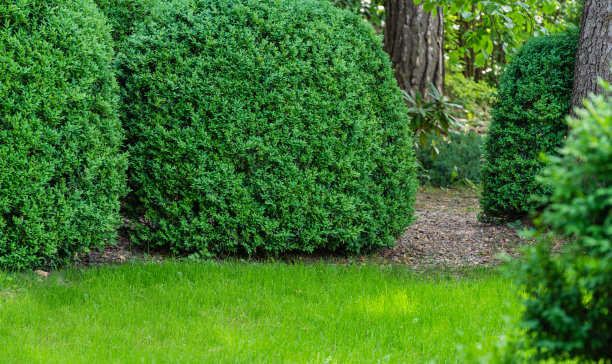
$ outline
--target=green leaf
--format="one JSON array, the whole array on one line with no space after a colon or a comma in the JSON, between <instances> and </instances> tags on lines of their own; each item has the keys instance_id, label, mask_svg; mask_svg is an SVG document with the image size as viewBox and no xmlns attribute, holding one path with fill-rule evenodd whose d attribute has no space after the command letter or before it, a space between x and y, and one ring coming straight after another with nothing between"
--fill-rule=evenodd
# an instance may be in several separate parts
<instances>
[{"instance_id":1,"label":"green leaf","mask_svg":"<svg viewBox=\"0 0 612 364\"><path fill-rule=\"evenodd\" d=\"M478 53L475 58L475 62L478 67L482 67L484 66L486 61L485 54L481 52L482 53Z\"/></svg>"},{"instance_id":2,"label":"green leaf","mask_svg":"<svg viewBox=\"0 0 612 364\"><path fill-rule=\"evenodd\" d=\"M426 146L428 145L428 140L427 136L424 132L420 132L422 133L419 133L419 137L421 145Z\"/></svg>"},{"instance_id":3,"label":"green leaf","mask_svg":"<svg viewBox=\"0 0 612 364\"><path fill-rule=\"evenodd\" d=\"M474 17L474 14L472 12L468 11L462 11L461 14L462 18L467 21L471 21Z\"/></svg>"}]
</instances>

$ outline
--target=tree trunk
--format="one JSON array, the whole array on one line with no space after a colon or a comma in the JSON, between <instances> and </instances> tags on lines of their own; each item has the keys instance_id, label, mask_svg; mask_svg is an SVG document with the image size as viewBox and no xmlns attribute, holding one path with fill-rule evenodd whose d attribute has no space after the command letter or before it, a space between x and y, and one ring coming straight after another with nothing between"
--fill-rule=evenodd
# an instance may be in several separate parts
<instances>
[{"instance_id":1,"label":"tree trunk","mask_svg":"<svg viewBox=\"0 0 612 364\"><path fill-rule=\"evenodd\" d=\"M444 33L442 9L439 8L436 15L424 11L421 5L415 5L413 0L386 0L386 17L384 31L384 49L390 56L400 88L413 96L418 89L424 97L430 89L429 84L432 83L442 94L444 87Z\"/></svg>"},{"instance_id":2,"label":"tree trunk","mask_svg":"<svg viewBox=\"0 0 612 364\"><path fill-rule=\"evenodd\" d=\"M610 71L612 56L612 0L585 0L581 24L578 48L575 65L575 77L572 100L572 115L575 107L583 107L583 101L590 92L597 93L602 92L601 88L597 85L597 79L602 78L609 82L612 82L612 75Z\"/></svg>"}]
</instances>

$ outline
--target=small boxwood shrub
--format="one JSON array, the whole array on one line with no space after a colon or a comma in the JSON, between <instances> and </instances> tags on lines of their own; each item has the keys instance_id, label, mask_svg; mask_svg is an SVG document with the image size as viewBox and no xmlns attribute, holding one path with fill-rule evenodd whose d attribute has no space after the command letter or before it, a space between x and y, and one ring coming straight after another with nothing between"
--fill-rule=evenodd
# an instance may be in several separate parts
<instances>
[{"instance_id":1,"label":"small boxwood shrub","mask_svg":"<svg viewBox=\"0 0 612 364\"><path fill-rule=\"evenodd\" d=\"M530 40L519 50L509 64L501 80L497 104L492 113L492 120L485 143L485 162L482 172L483 191L481 201L481 220L508 220L517 218L541 206L540 197L548 195L551 190L535 178L543 166L539 156L543 153L551 153L562 145L567 131L565 117L570 111L574 63L577 46L577 32L572 30L568 32L538 37Z\"/></svg>"},{"instance_id":2,"label":"small boxwood shrub","mask_svg":"<svg viewBox=\"0 0 612 364\"><path fill-rule=\"evenodd\" d=\"M134 224L133 239L139 243L168 247L177 252L213 254L240 251L311 251L318 249L357 251L391 245L412 221L416 166L406 108L396 83L388 56L383 51L380 37L360 17L317 0L180 0L158 6L151 18L136 30L118 61L131 163L128 179L132 192L128 205Z\"/></svg>"},{"instance_id":3,"label":"small boxwood shrub","mask_svg":"<svg viewBox=\"0 0 612 364\"><path fill-rule=\"evenodd\" d=\"M118 199L125 191L126 157L119 151L122 141L122 132L117 116L117 85L110 64L112 53L110 34L103 17L90 0L14 0L0 4L0 136L0 269L14 269L50 267L69 261L80 252L109 243L114 239L116 228L120 221Z\"/></svg>"},{"instance_id":4,"label":"small boxwood shrub","mask_svg":"<svg viewBox=\"0 0 612 364\"><path fill-rule=\"evenodd\" d=\"M447 141L443 141L436 137L432 138L426 147L419 149L417 153L417 157L422 166L425 171L423 181L437 187L448 187L454 183L467 180L473 183L481 183L480 172L482 165L484 137L471 131L467 133L451 133ZM439 152L435 161L432 155L432 141L434 141Z\"/></svg>"},{"instance_id":5,"label":"small boxwood shrub","mask_svg":"<svg viewBox=\"0 0 612 364\"><path fill-rule=\"evenodd\" d=\"M559 359L574 358L591 360L595 362L609 362L612 358L612 246L612 100L600 95L591 98L585 110L577 111L582 119L570 119L571 133L559 158L551 158L551 164L544 170L545 180L553 189L549 207L542 216L542 222L558 235L574 242L562 257L553 257L545 244L532 249L522 269L522 283L527 297L523 323L528 341L537 349L540 356ZM546 241L547 235L541 235L540 239Z\"/></svg>"},{"instance_id":6,"label":"small boxwood shrub","mask_svg":"<svg viewBox=\"0 0 612 364\"><path fill-rule=\"evenodd\" d=\"M137 24L147 19L156 3L164 0L94 0L100 9L107 18L108 22L112 29L111 32L115 45L116 51L120 50L122 44L133 31Z\"/></svg>"}]
</instances>

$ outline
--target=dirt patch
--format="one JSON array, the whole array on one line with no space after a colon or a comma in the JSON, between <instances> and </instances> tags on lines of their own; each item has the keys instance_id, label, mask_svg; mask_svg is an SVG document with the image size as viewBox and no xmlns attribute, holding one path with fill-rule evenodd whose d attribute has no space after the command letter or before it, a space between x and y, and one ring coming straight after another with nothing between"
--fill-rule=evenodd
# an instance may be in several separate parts
<instances>
[{"instance_id":1,"label":"dirt patch","mask_svg":"<svg viewBox=\"0 0 612 364\"><path fill-rule=\"evenodd\" d=\"M78 259L78 264L82 266L95 266L149 261L160 262L170 255L166 252L152 251L147 251L136 245L131 243L129 237L124 228L119 230L117 240L115 245L109 245L100 250L94 250L89 253L82 256ZM124 226L128 225L128 221L124 221Z\"/></svg>"},{"instance_id":2,"label":"dirt patch","mask_svg":"<svg viewBox=\"0 0 612 364\"><path fill-rule=\"evenodd\" d=\"M406 230L405 235L399 239L395 247L386 249L379 253L380 257L389 262L399 262L418 267L442 266L452 268L471 266L482 266L486 267L501 264L500 253L515 257L518 256L519 247L528 243L523 239L517 236L517 229L506 224L502 225L489 225L481 223L477 219L479 208L478 195L475 191L468 189L452 189L448 190L432 189L425 189L418 192L415 213L418 218L417 222Z\"/></svg>"}]
</instances>

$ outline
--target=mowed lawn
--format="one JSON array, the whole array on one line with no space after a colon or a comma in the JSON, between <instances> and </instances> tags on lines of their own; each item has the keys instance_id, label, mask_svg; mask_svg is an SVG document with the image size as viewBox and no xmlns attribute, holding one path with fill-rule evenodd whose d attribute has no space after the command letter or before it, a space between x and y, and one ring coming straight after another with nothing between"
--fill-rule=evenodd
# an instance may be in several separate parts
<instances>
[{"instance_id":1,"label":"mowed lawn","mask_svg":"<svg viewBox=\"0 0 612 364\"><path fill-rule=\"evenodd\" d=\"M94 363L99 362L132 363L265 363L392 363L455 362L460 359L457 345L469 346L481 341L485 346L507 329L507 320L518 318L519 312L517 290L508 279L492 271L474 271L459 278L441 274L432 275L416 274L404 267L313 265L292 265L277 263L183 263L171 261L159 264L139 264L57 272L44 279L28 274L0 273L0 361L4 363Z\"/></svg>"}]
</instances>

